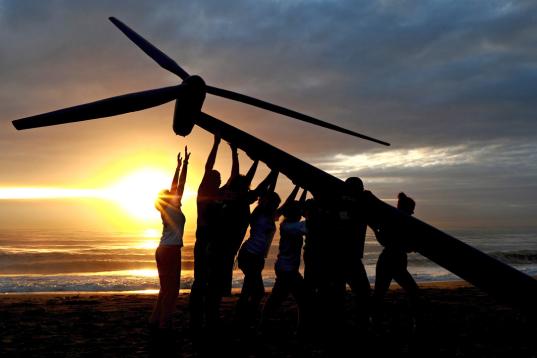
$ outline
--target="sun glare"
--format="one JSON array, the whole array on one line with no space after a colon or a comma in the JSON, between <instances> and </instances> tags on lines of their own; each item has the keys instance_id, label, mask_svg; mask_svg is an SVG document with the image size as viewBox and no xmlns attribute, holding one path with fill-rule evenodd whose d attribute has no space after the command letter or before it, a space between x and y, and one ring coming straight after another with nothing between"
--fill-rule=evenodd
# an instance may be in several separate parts
<instances>
[{"instance_id":1,"label":"sun glare","mask_svg":"<svg viewBox=\"0 0 537 358\"><path fill-rule=\"evenodd\" d=\"M9 200L28 200L43 199L80 198L88 198L98 196L99 192L98 190L84 189L53 188L40 187L12 187L8 188L0 188L0 199Z\"/></svg>"},{"instance_id":2,"label":"sun glare","mask_svg":"<svg viewBox=\"0 0 537 358\"><path fill-rule=\"evenodd\" d=\"M99 188L85 189L33 187L0 187L0 200L29 200L78 199L95 199L107 201L111 201L116 204L126 216L122 215L111 208L108 203L98 204L98 210L103 212L115 222L137 222L141 225L161 223L160 213L155 209L155 201L160 190L170 188L172 177L169 172L158 168L149 167L135 170L126 175L110 181L111 185ZM143 237L150 239L160 237L160 231L153 228L143 231ZM195 193L186 186L182 201L183 205L190 199L195 197Z\"/></svg>"},{"instance_id":3,"label":"sun glare","mask_svg":"<svg viewBox=\"0 0 537 358\"><path fill-rule=\"evenodd\" d=\"M159 213L155 210L154 203L159 191L170 186L170 177L168 173L154 169L141 169L122 178L115 184L105 190L105 195L107 199L113 200L117 203L127 212L136 219L147 220L154 219L159 217Z\"/></svg>"},{"instance_id":4,"label":"sun glare","mask_svg":"<svg viewBox=\"0 0 537 358\"><path fill-rule=\"evenodd\" d=\"M160 237L161 233L159 230L151 228L150 228L143 231L143 237L146 238L158 238Z\"/></svg>"},{"instance_id":5,"label":"sun glare","mask_svg":"<svg viewBox=\"0 0 537 358\"><path fill-rule=\"evenodd\" d=\"M137 248L142 249L155 249L157 248L159 244L159 240L157 239L153 239L155 240L147 240L139 242L138 243L136 246Z\"/></svg>"},{"instance_id":6,"label":"sun glare","mask_svg":"<svg viewBox=\"0 0 537 358\"><path fill-rule=\"evenodd\" d=\"M150 168L145 168L132 173L122 178L114 185L104 190L106 198L114 200L127 212L133 217L140 220L157 220L161 217L154 205L155 201L160 190L170 187L171 181L170 174L161 170ZM195 194L186 188L183 197L183 202L190 198ZM150 232L144 232L145 235Z\"/></svg>"},{"instance_id":7,"label":"sun glare","mask_svg":"<svg viewBox=\"0 0 537 358\"><path fill-rule=\"evenodd\" d=\"M155 269L131 269L133 270L115 271L114 274L118 275L133 276L154 277L158 277L158 271Z\"/></svg>"}]
</instances>

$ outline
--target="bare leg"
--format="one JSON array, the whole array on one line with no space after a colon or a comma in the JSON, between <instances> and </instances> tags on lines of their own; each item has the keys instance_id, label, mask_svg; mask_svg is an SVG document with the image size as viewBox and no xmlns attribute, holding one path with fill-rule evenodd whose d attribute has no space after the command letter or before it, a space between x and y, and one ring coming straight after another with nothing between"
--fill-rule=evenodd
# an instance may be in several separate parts
<instances>
[{"instance_id":1,"label":"bare leg","mask_svg":"<svg viewBox=\"0 0 537 358\"><path fill-rule=\"evenodd\" d=\"M173 313L175 309L177 295L179 290L180 282L181 256L180 247L172 246L168 247L159 247L156 254L157 262L157 266L159 273L160 289L156 304L149 321L154 324L158 324L159 328L167 328L170 326Z\"/></svg>"}]
</instances>

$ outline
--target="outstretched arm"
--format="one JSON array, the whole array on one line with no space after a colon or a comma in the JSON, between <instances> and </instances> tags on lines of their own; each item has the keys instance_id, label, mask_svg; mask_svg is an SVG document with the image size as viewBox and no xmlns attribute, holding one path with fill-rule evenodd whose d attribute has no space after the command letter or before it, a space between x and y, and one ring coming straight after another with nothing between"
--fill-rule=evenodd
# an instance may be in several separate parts
<instances>
[{"instance_id":1,"label":"outstretched arm","mask_svg":"<svg viewBox=\"0 0 537 358\"><path fill-rule=\"evenodd\" d=\"M205 173L213 169L216 159L218 148L221 140L219 136L215 135L214 138L213 146L209 154L205 167Z\"/></svg>"},{"instance_id":2,"label":"outstretched arm","mask_svg":"<svg viewBox=\"0 0 537 358\"><path fill-rule=\"evenodd\" d=\"M267 192L274 192L277 182L277 180L279 173L278 171L273 170L274 174L272 175L271 179L268 184L266 191Z\"/></svg>"},{"instance_id":3,"label":"outstretched arm","mask_svg":"<svg viewBox=\"0 0 537 358\"><path fill-rule=\"evenodd\" d=\"M282 206L283 207L287 206L289 204L295 200L296 196L297 195L300 188L297 184L289 195L286 200Z\"/></svg>"},{"instance_id":4,"label":"outstretched arm","mask_svg":"<svg viewBox=\"0 0 537 358\"><path fill-rule=\"evenodd\" d=\"M302 207L305 204L307 196L307 191L308 190L304 189L299 199L299 203Z\"/></svg>"},{"instance_id":5,"label":"outstretched arm","mask_svg":"<svg viewBox=\"0 0 537 358\"><path fill-rule=\"evenodd\" d=\"M253 179L258 166L259 160L256 159L251 166L246 175L246 180L249 188Z\"/></svg>"},{"instance_id":6,"label":"outstretched arm","mask_svg":"<svg viewBox=\"0 0 537 358\"><path fill-rule=\"evenodd\" d=\"M188 149L186 145L185 147L185 157L181 172L179 179L177 191L178 203L180 206L181 201L184 191L186 180L188 167L189 159L191 153L188 152Z\"/></svg>"},{"instance_id":7,"label":"outstretched arm","mask_svg":"<svg viewBox=\"0 0 537 358\"><path fill-rule=\"evenodd\" d=\"M286 207L295 200L296 196L298 193L300 187L297 185L296 185L285 201L278 209L277 213L278 217L282 214Z\"/></svg>"},{"instance_id":8,"label":"outstretched arm","mask_svg":"<svg viewBox=\"0 0 537 358\"><path fill-rule=\"evenodd\" d=\"M236 146L231 143L229 143L231 149L232 155L232 163L230 176L226 184L226 186L230 184L233 179L239 175L239 167L238 150Z\"/></svg>"},{"instance_id":9,"label":"outstretched arm","mask_svg":"<svg viewBox=\"0 0 537 358\"><path fill-rule=\"evenodd\" d=\"M273 191L274 191L279 173L277 170L272 170L262 182L258 184L258 185L254 190L250 192L251 194L250 201L252 202L256 200L258 198L268 192Z\"/></svg>"},{"instance_id":10,"label":"outstretched arm","mask_svg":"<svg viewBox=\"0 0 537 358\"><path fill-rule=\"evenodd\" d=\"M177 156L177 166L175 170L174 176L172 182L170 190L171 195L176 195L177 193L177 189L178 181L179 171L182 165L182 163L181 152L179 152Z\"/></svg>"},{"instance_id":11,"label":"outstretched arm","mask_svg":"<svg viewBox=\"0 0 537 358\"><path fill-rule=\"evenodd\" d=\"M278 217L283 214L283 213L287 206L294 202L300 188L299 185L296 185L283 204L278 208L277 215ZM299 205L304 205L306 196L307 190L304 190L301 196L299 201Z\"/></svg>"}]
</instances>

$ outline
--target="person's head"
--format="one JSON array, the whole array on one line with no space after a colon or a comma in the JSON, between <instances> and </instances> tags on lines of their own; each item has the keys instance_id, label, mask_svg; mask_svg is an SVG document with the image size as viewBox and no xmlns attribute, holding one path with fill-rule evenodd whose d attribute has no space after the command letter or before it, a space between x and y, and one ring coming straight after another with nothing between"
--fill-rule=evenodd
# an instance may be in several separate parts
<instances>
[{"instance_id":1,"label":"person's head","mask_svg":"<svg viewBox=\"0 0 537 358\"><path fill-rule=\"evenodd\" d=\"M171 204L172 196L169 190L168 189L164 189L159 192L159 193L155 202L155 208L160 211L161 211L167 206Z\"/></svg>"},{"instance_id":2,"label":"person's head","mask_svg":"<svg viewBox=\"0 0 537 358\"><path fill-rule=\"evenodd\" d=\"M415 205L416 205L414 200L406 195L406 194L402 192L398 194L398 201L397 208L402 211L410 215L414 214Z\"/></svg>"},{"instance_id":3,"label":"person's head","mask_svg":"<svg viewBox=\"0 0 537 358\"><path fill-rule=\"evenodd\" d=\"M302 216L302 209L300 203L297 201L293 201L288 203L282 209L282 215L284 216L285 220L292 222L299 222Z\"/></svg>"},{"instance_id":4,"label":"person's head","mask_svg":"<svg viewBox=\"0 0 537 358\"><path fill-rule=\"evenodd\" d=\"M256 210L270 216L275 216L278 208L280 204L281 200L278 194L274 192L269 192L259 198L258 206Z\"/></svg>"},{"instance_id":5,"label":"person's head","mask_svg":"<svg viewBox=\"0 0 537 358\"><path fill-rule=\"evenodd\" d=\"M236 175L231 181L229 185L229 190L234 193L246 193L249 189L249 184L247 179L246 176L242 175Z\"/></svg>"},{"instance_id":6,"label":"person's head","mask_svg":"<svg viewBox=\"0 0 537 358\"><path fill-rule=\"evenodd\" d=\"M345 191L347 195L356 196L362 194L364 190L364 186L362 180L358 177L350 177L345 180Z\"/></svg>"},{"instance_id":7,"label":"person's head","mask_svg":"<svg viewBox=\"0 0 537 358\"><path fill-rule=\"evenodd\" d=\"M210 192L216 192L219 188L221 184L221 178L220 173L216 170L211 170L207 172L205 181L204 182L205 189Z\"/></svg>"}]
</instances>

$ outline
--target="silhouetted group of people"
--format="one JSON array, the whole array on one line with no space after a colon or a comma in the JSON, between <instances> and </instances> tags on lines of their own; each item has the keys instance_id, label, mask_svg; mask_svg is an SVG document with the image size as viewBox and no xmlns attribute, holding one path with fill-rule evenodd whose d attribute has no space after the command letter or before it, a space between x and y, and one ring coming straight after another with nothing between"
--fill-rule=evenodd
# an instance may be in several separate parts
<instances>
[{"instance_id":1,"label":"silhouetted group of people","mask_svg":"<svg viewBox=\"0 0 537 358\"><path fill-rule=\"evenodd\" d=\"M236 308L237 322L245 329L265 329L278 306L290 295L295 299L298 309L297 333L303 334L320 329L337 335L346 320L345 300L347 285L352 289L355 326L366 328L372 320L381 320L382 301L393 279L407 291L411 307L417 308L418 287L407 269L407 253L414 250L409 239L401 240L402 233L397 226L384 223L375 223L364 204L370 192L365 190L361 180L355 176L346 180L340 193L313 192L313 198L307 199L307 190L303 189L298 201L299 186L295 187L283 203L275 190L279 172L273 169L255 189L249 189L259 163L255 158L246 175L240 175L238 149L231 143L232 162L230 178L221 186L221 174L214 169L220 138L216 136L207 160L203 177L198 189L196 241L194 247L194 278L189 299L190 325L195 336L217 334L220 327L220 306L223 297L230 295L235 259L244 275L243 285ZM185 217L181 210L181 200L185 185L190 154L185 146L185 159L178 155L178 163L170 190L161 191L156 205L162 216L163 230L160 244L155 253L160 282L160 293L149 323L156 328L169 329L179 287L181 263L181 251ZM378 241L384 248L378 259L373 293L363 263L366 232L368 225L374 232ZM274 268L276 277L271 293L263 306L261 305L265 292L262 274L267 256L276 232L276 223L283 217L279 226L279 248ZM403 193L399 193L397 209L408 215L413 215L416 203ZM304 277L300 271L302 256L304 261ZM257 201L257 205L251 213L249 206ZM244 240L249 226L249 236Z\"/></svg>"}]
</instances>

